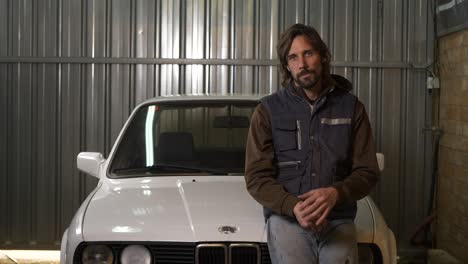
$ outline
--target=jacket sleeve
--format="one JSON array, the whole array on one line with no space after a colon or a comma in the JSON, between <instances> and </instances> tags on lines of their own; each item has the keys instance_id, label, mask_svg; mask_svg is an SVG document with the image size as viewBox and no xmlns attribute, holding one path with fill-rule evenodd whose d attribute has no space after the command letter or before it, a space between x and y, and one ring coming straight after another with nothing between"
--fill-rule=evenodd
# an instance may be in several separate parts
<instances>
[{"instance_id":1,"label":"jacket sleeve","mask_svg":"<svg viewBox=\"0 0 468 264\"><path fill-rule=\"evenodd\" d=\"M245 177L247 190L251 194L253 198L265 207L270 209L278 214L294 217L293 209L299 199L285 190L276 180L276 169L274 165L274 153L271 128L269 115L263 105L259 104L251 117L251 122L246 147Z\"/></svg>"},{"instance_id":2,"label":"jacket sleeve","mask_svg":"<svg viewBox=\"0 0 468 264\"><path fill-rule=\"evenodd\" d=\"M373 137L372 130L364 105L359 100L356 104L353 120L353 139L351 154L352 152L352 167L351 174L342 181L334 183L333 186L337 189L339 197L338 203L346 201L356 201L368 195L379 179L380 173L378 166L376 155L376 149Z\"/></svg>"}]
</instances>

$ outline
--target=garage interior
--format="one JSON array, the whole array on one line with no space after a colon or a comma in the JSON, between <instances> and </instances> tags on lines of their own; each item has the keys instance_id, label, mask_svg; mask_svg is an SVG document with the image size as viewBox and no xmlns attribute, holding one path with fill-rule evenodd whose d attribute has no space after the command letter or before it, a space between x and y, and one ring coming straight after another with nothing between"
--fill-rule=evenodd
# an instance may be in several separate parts
<instances>
[{"instance_id":1,"label":"garage interior","mask_svg":"<svg viewBox=\"0 0 468 264\"><path fill-rule=\"evenodd\" d=\"M76 155L82 151L96 151L108 155L119 132L134 107L145 100L156 96L201 94L272 93L280 88L276 47L279 34L292 24L303 23L315 27L329 47L332 55L332 72L345 76L354 84L353 92L365 105L371 121L378 152L385 154L385 169L377 186L371 195L397 238L399 263L468 263L468 124L468 1L449 0L294 0L186 0L55 0L35 1L0 0L0 138L0 263L27 263L29 257L13 256L17 250L59 250L63 232L80 205L97 184L97 179L79 172L76 167Z\"/></svg>"}]
</instances>

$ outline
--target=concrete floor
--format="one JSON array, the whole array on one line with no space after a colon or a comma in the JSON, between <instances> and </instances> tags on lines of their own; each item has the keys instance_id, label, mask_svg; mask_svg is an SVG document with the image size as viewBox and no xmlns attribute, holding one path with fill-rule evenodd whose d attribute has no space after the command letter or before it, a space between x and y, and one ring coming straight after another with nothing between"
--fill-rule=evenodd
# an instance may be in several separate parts
<instances>
[{"instance_id":1,"label":"concrete floor","mask_svg":"<svg viewBox=\"0 0 468 264\"><path fill-rule=\"evenodd\" d=\"M409 256L405 256L399 257L398 261L398 264L461 264L463 263L459 261L448 253L446 251L438 249L429 249L425 253L417 255Z\"/></svg>"},{"instance_id":2,"label":"concrete floor","mask_svg":"<svg viewBox=\"0 0 468 264\"><path fill-rule=\"evenodd\" d=\"M428 251L428 264L443 264L441 263L448 264L463 264L459 261L448 253L446 251L438 249L433 249Z\"/></svg>"},{"instance_id":3,"label":"concrete floor","mask_svg":"<svg viewBox=\"0 0 468 264\"><path fill-rule=\"evenodd\" d=\"M0 264L18 264L16 263L25 264L58 264L60 259L60 251L44 250L0 250ZM398 264L418 264L422 263L433 264L462 264L462 263L443 250L436 249L432 249L427 251L427 259L405 257L399 258Z\"/></svg>"},{"instance_id":4,"label":"concrete floor","mask_svg":"<svg viewBox=\"0 0 468 264\"><path fill-rule=\"evenodd\" d=\"M14 264L18 263L23 264L53 264L60 263L60 251L48 250L0 250L0 264Z\"/></svg>"}]
</instances>

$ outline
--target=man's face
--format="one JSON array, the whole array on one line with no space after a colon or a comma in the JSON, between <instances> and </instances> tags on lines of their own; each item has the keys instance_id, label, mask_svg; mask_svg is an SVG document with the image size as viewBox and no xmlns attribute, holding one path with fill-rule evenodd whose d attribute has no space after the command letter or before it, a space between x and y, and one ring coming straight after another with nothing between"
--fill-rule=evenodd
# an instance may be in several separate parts
<instances>
[{"instance_id":1,"label":"man's face","mask_svg":"<svg viewBox=\"0 0 468 264\"><path fill-rule=\"evenodd\" d=\"M321 57L319 54L303 35L299 35L294 38L292 42L291 47L287 56L288 67L291 74L294 80L296 85L305 89L311 89L317 84L321 77L322 73L322 68Z\"/></svg>"}]
</instances>

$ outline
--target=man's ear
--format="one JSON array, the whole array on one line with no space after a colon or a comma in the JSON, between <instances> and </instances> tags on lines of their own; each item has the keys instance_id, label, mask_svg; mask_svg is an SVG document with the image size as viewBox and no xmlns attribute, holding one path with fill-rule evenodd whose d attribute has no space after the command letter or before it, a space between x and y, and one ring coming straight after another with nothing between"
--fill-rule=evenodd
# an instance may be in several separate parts
<instances>
[{"instance_id":1,"label":"man's ear","mask_svg":"<svg viewBox=\"0 0 468 264\"><path fill-rule=\"evenodd\" d=\"M286 66L287 70L290 72L291 71L289 67L290 66Z\"/></svg>"}]
</instances>

